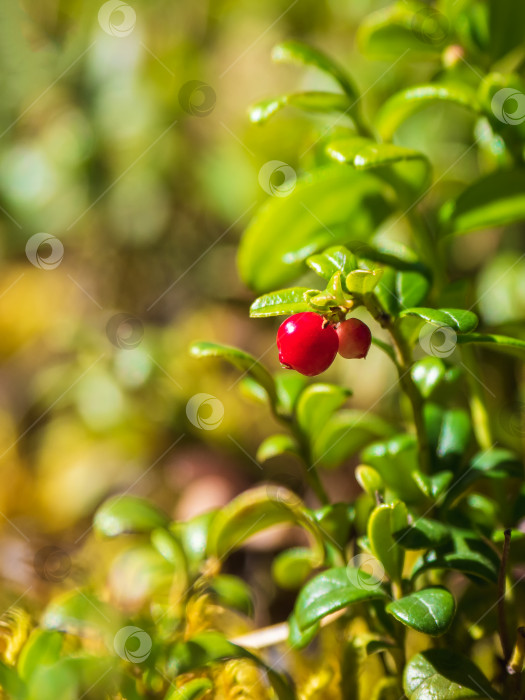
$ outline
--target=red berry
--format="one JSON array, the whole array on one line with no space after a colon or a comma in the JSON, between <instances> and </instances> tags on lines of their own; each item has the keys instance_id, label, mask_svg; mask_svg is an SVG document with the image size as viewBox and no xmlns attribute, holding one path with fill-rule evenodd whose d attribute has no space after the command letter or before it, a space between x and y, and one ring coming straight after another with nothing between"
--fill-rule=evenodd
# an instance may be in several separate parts
<instances>
[{"instance_id":1,"label":"red berry","mask_svg":"<svg viewBox=\"0 0 525 700\"><path fill-rule=\"evenodd\" d=\"M325 325L324 317L312 312L294 314L280 325L277 335L277 344L279 351L279 358L282 365L295 370L306 376L315 376L325 371L332 363L336 356L339 344L337 333L332 325Z\"/></svg>"},{"instance_id":2,"label":"red berry","mask_svg":"<svg viewBox=\"0 0 525 700\"><path fill-rule=\"evenodd\" d=\"M358 359L365 358L369 350L371 343L371 332L368 326L357 318L351 318L338 324L336 331L339 338L339 354L346 359Z\"/></svg>"}]
</instances>

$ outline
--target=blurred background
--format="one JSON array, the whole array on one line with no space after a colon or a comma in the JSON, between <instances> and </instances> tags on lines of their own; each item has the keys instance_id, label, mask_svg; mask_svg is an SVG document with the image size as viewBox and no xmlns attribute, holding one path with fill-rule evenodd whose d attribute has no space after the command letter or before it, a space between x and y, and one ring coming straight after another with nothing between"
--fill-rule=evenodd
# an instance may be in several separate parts
<instances>
[{"instance_id":1,"label":"blurred background","mask_svg":"<svg viewBox=\"0 0 525 700\"><path fill-rule=\"evenodd\" d=\"M328 51L355 75L369 116L395 89L433 77L441 68L439 60L368 61L359 53L354 32L362 17L388 3L375 0L221 0L88 3L72 0L25 1L0 6L2 97L0 104L0 226L1 232L0 327L1 380L0 397L0 572L5 605L23 597L25 606L48 594L49 583L70 576L79 582L94 559L90 527L93 511L109 494L126 491L150 498L176 518L186 518L224 504L253 482L270 478L300 488L294 465L281 461L260 467L253 456L260 441L276 428L265 407L245 395L238 373L218 363L190 359L187 346L196 339L216 340L244 348L273 369L279 368L274 340L277 321L249 321L248 309L253 296L239 280L234 259L239 236L260 203L268 197L257 177L262 166L273 158L287 162L300 174L319 161L319 141L331 121L285 110L264 126L250 124L246 110L251 102L292 89L334 88L322 74L271 64L270 48L283 38L300 38ZM430 154L439 177L466 149L472 138L472 119L459 110L456 119L436 108L424 117L428 143L415 116L398 139ZM516 245L516 230L489 232L459 239L453 260L460 275L470 275L480 297L508 267ZM375 407L384 416L396 409L396 391L386 393L395 376L374 347L365 366L336 361L329 374L354 390L351 407ZM521 261L498 287L497 307L491 294L483 296L482 311L488 323L519 323L525 315L525 261ZM187 401L200 391L219 398L225 413L215 430L202 430L187 419ZM483 153L473 148L433 193L436 199L483 167ZM328 490L343 499L356 489L351 463L324 475ZM38 576L41 551L57 553L56 577ZM395 235L407 237L400 221Z\"/></svg>"}]
</instances>

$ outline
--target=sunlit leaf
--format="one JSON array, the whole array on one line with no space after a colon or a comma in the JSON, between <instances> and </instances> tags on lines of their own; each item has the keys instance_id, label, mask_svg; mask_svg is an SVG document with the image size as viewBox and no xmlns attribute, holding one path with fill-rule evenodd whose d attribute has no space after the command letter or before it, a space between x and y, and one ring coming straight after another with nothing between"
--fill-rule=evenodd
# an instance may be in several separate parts
<instances>
[{"instance_id":1,"label":"sunlit leaf","mask_svg":"<svg viewBox=\"0 0 525 700\"><path fill-rule=\"evenodd\" d=\"M447 202L441 210L441 217L444 234L459 234L477 230L498 227L525 220L525 169L516 169L506 171L502 170L486 175L475 181L463 190L456 200Z\"/></svg>"},{"instance_id":2,"label":"sunlit leaf","mask_svg":"<svg viewBox=\"0 0 525 700\"><path fill-rule=\"evenodd\" d=\"M300 629L306 629L327 615L353 603L384 597L385 593L374 576L365 571L359 571L351 567L337 567L319 574L309 581L301 590L297 599L294 611L295 616Z\"/></svg>"},{"instance_id":3,"label":"sunlit leaf","mask_svg":"<svg viewBox=\"0 0 525 700\"><path fill-rule=\"evenodd\" d=\"M321 168L297 180L296 188L287 197L271 197L259 210L244 233L239 249L238 264L242 279L257 292L266 292L282 286L297 278L304 270L303 260L329 246L356 240L366 240L392 210L390 188L371 172L359 172L336 165Z\"/></svg>"},{"instance_id":4,"label":"sunlit leaf","mask_svg":"<svg viewBox=\"0 0 525 700\"><path fill-rule=\"evenodd\" d=\"M324 547L321 533L315 521L311 516L299 497L291 491L281 486L267 485L251 489L238 496L220 511L216 515L210 533L208 548L209 553L220 558L239 547L253 535L276 524L287 523L297 525L305 529L311 539L312 560L316 566L320 566L324 558Z\"/></svg>"},{"instance_id":5,"label":"sunlit leaf","mask_svg":"<svg viewBox=\"0 0 525 700\"><path fill-rule=\"evenodd\" d=\"M455 612L455 603L454 598L450 592L444 588L427 588L391 602L386 606L386 610L399 621L417 631L432 636L439 636L445 633L452 622Z\"/></svg>"},{"instance_id":6,"label":"sunlit leaf","mask_svg":"<svg viewBox=\"0 0 525 700\"><path fill-rule=\"evenodd\" d=\"M336 272L340 271L346 276L358 266L354 254L344 246L333 246L316 255L308 257L306 261L309 267L326 280L330 280Z\"/></svg>"},{"instance_id":7,"label":"sunlit leaf","mask_svg":"<svg viewBox=\"0 0 525 700\"><path fill-rule=\"evenodd\" d=\"M401 56L407 55L408 60L415 60L427 58L438 58L446 43L449 32L448 19L437 11L432 12L430 7L398 3L372 13L367 16L360 26L358 34L359 44L362 52L373 57L387 59L397 59ZM427 24L431 30L430 34Z\"/></svg>"},{"instance_id":8,"label":"sunlit leaf","mask_svg":"<svg viewBox=\"0 0 525 700\"><path fill-rule=\"evenodd\" d=\"M253 615L254 605L252 593L250 588L243 580L236 576L228 574L221 574L214 577L210 584L210 589L216 596L220 604L240 612L248 616Z\"/></svg>"},{"instance_id":9,"label":"sunlit leaf","mask_svg":"<svg viewBox=\"0 0 525 700\"><path fill-rule=\"evenodd\" d=\"M285 434L277 434L269 437L264 440L259 447L256 456L257 461L262 463L274 457L286 454L291 454L296 456L300 456L300 447L297 442L292 436Z\"/></svg>"},{"instance_id":10,"label":"sunlit leaf","mask_svg":"<svg viewBox=\"0 0 525 700\"><path fill-rule=\"evenodd\" d=\"M312 571L312 552L309 548L301 547L295 547L279 553L273 561L272 566L272 574L275 581L281 588L293 590L300 588Z\"/></svg>"},{"instance_id":11,"label":"sunlit leaf","mask_svg":"<svg viewBox=\"0 0 525 700\"><path fill-rule=\"evenodd\" d=\"M323 52L309 45L296 40L286 40L273 47L272 54L273 61L280 63L290 63L314 67L328 74L336 80L353 102L359 97L358 92L351 79L343 68L339 66L336 62Z\"/></svg>"},{"instance_id":12,"label":"sunlit leaf","mask_svg":"<svg viewBox=\"0 0 525 700\"><path fill-rule=\"evenodd\" d=\"M457 309L443 309L421 308L408 308L403 310L400 315L403 316L418 316L429 323L440 326L446 326L459 333L468 333L475 329L478 323L478 319L475 313L467 310Z\"/></svg>"},{"instance_id":13,"label":"sunlit leaf","mask_svg":"<svg viewBox=\"0 0 525 700\"><path fill-rule=\"evenodd\" d=\"M400 581L403 568L405 554L403 548L398 545L393 533L405 527L407 520L407 508L402 502L397 502L394 506L383 504L376 507L369 518L367 533L372 553L381 562L390 578L395 581Z\"/></svg>"},{"instance_id":14,"label":"sunlit leaf","mask_svg":"<svg viewBox=\"0 0 525 700\"><path fill-rule=\"evenodd\" d=\"M376 127L384 141L390 141L398 127L411 116L425 107L441 103L448 103L462 107L476 114L480 112L480 108L476 94L465 84L458 85L446 84L428 84L408 88L396 94L387 100L378 113L376 120Z\"/></svg>"},{"instance_id":15,"label":"sunlit leaf","mask_svg":"<svg viewBox=\"0 0 525 700\"><path fill-rule=\"evenodd\" d=\"M299 287L276 291L269 293L257 298L252 304L250 308L250 317L257 318L282 315L290 315L298 313L312 311L308 298L310 292L317 293L317 290L311 290L307 288Z\"/></svg>"},{"instance_id":16,"label":"sunlit leaf","mask_svg":"<svg viewBox=\"0 0 525 700\"><path fill-rule=\"evenodd\" d=\"M145 500L134 496L124 494L112 497L103 503L94 515L94 529L107 537L113 537L129 533L146 533L158 527L166 526L170 520L152 504Z\"/></svg>"},{"instance_id":17,"label":"sunlit leaf","mask_svg":"<svg viewBox=\"0 0 525 700\"><path fill-rule=\"evenodd\" d=\"M250 107L249 112L249 117L251 122L260 124L265 122L272 116L287 106L297 108L307 112L320 113L339 112L344 113L350 111L352 103L346 95L329 92L312 92L307 92L281 95L281 96L270 98L260 101Z\"/></svg>"},{"instance_id":18,"label":"sunlit leaf","mask_svg":"<svg viewBox=\"0 0 525 700\"><path fill-rule=\"evenodd\" d=\"M404 690L410 700L428 700L434 698L441 700L460 700L489 698L495 700L499 697L480 670L467 658L455 651L448 649L431 649L415 655L406 666L403 679Z\"/></svg>"}]
</instances>

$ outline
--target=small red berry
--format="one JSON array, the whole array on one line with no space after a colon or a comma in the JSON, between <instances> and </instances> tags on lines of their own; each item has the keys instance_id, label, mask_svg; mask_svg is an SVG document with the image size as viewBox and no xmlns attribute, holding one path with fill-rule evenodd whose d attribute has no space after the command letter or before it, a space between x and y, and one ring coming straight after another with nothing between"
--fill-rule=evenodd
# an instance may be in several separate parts
<instances>
[{"instance_id":1,"label":"small red berry","mask_svg":"<svg viewBox=\"0 0 525 700\"><path fill-rule=\"evenodd\" d=\"M339 354L346 359L357 359L366 358L368 352L371 344L371 332L368 326L357 318L351 318L342 322L338 325L336 330L339 338Z\"/></svg>"},{"instance_id":2,"label":"small red berry","mask_svg":"<svg viewBox=\"0 0 525 700\"><path fill-rule=\"evenodd\" d=\"M277 335L277 344L279 351L279 358L282 365L295 370L306 376L315 376L325 371L332 363L336 356L339 344L338 336L333 326L326 324L323 317L313 312L305 312L293 315L280 325Z\"/></svg>"}]
</instances>

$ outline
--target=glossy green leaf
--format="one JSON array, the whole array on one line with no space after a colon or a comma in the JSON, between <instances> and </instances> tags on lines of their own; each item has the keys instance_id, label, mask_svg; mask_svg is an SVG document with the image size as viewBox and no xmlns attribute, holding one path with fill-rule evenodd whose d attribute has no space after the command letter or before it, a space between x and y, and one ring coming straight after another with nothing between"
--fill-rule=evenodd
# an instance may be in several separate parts
<instances>
[{"instance_id":1,"label":"glossy green leaf","mask_svg":"<svg viewBox=\"0 0 525 700\"><path fill-rule=\"evenodd\" d=\"M220 604L240 612L248 616L253 615L254 605L252 593L250 588L243 580L236 576L227 574L221 574L214 577L210 584L210 589L216 596Z\"/></svg>"},{"instance_id":2,"label":"glossy green leaf","mask_svg":"<svg viewBox=\"0 0 525 700\"><path fill-rule=\"evenodd\" d=\"M414 522L394 532L393 536L397 544L406 549L411 549L416 550L439 546L451 540L451 536L448 526L440 522L423 517L418 517Z\"/></svg>"},{"instance_id":3,"label":"glossy green leaf","mask_svg":"<svg viewBox=\"0 0 525 700\"><path fill-rule=\"evenodd\" d=\"M367 260L382 263L397 270L418 272L430 279L430 272L426 266L421 262L415 252L410 248L396 241L386 240L384 241L376 241L369 243L354 241L347 244L348 249L360 260Z\"/></svg>"},{"instance_id":4,"label":"glossy green leaf","mask_svg":"<svg viewBox=\"0 0 525 700\"><path fill-rule=\"evenodd\" d=\"M406 507L401 501L393 505L382 504L376 507L369 517L367 533L372 553L380 561L391 580L400 582L402 574L405 554L403 548L398 545L393 534L407 525L407 512Z\"/></svg>"},{"instance_id":5,"label":"glossy green leaf","mask_svg":"<svg viewBox=\"0 0 525 700\"><path fill-rule=\"evenodd\" d=\"M307 387L302 393L298 400L296 410L297 422L304 435L313 442L332 415L338 409L345 403L352 392L345 388L335 385L324 383L316 383Z\"/></svg>"},{"instance_id":6,"label":"glossy green leaf","mask_svg":"<svg viewBox=\"0 0 525 700\"><path fill-rule=\"evenodd\" d=\"M306 629L322 618L353 603L384 597L385 593L380 587L378 580L368 572L350 567L336 567L319 574L312 579L302 588L297 599L294 612L300 629Z\"/></svg>"},{"instance_id":7,"label":"glossy green leaf","mask_svg":"<svg viewBox=\"0 0 525 700\"><path fill-rule=\"evenodd\" d=\"M313 462L325 468L334 468L341 464L344 460L358 452L367 445L381 438L392 437L395 433L395 429L389 422L370 412L351 409L345 409L337 412L329 418L319 432L314 442L312 450Z\"/></svg>"},{"instance_id":8,"label":"glossy green leaf","mask_svg":"<svg viewBox=\"0 0 525 700\"><path fill-rule=\"evenodd\" d=\"M307 288L299 287L276 291L266 294L256 299L252 304L250 308L250 316L253 318L259 318L272 316L287 315L303 312L313 311L308 301L309 297L319 292Z\"/></svg>"},{"instance_id":9,"label":"glossy green leaf","mask_svg":"<svg viewBox=\"0 0 525 700\"><path fill-rule=\"evenodd\" d=\"M503 351L508 351L522 355L525 350L525 341L510 337L492 334L468 333L470 334L463 336L458 336L457 342L460 344L471 344L469 343L479 344L488 349Z\"/></svg>"},{"instance_id":10,"label":"glossy green leaf","mask_svg":"<svg viewBox=\"0 0 525 700\"><path fill-rule=\"evenodd\" d=\"M429 476L416 471L414 474L414 479L423 494L429 498L435 500L440 498L449 486L454 476L453 472L449 471L445 471Z\"/></svg>"},{"instance_id":11,"label":"glossy green leaf","mask_svg":"<svg viewBox=\"0 0 525 700\"><path fill-rule=\"evenodd\" d=\"M446 43L449 32L449 26L447 18L436 10L432 15L429 7L398 3L372 13L367 16L360 26L358 36L361 51L369 56L386 59L398 59L406 54L408 60L415 60L425 58L438 58Z\"/></svg>"},{"instance_id":12,"label":"glossy green leaf","mask_svg":"<svg viewBox=\"0 0 525 700\"><path fill-rule=\"evenodd\" d=\"M249 659L263 668L266 672L269 680L279 700L294 700L294 694L286 679L268 666L259 658L245 649L228 641L220 632L202 632L185 642L176 643L171 649L168 660L168 669L171 675L177 675L193 671L197 668L201 668L218 661L237 658Z\"/></svg>"},{"instance_id":13,"label":"glossy green leaf","mask_svg":"<svg viewBox=\"0 0 525 700\"><path fill-rule=\"evenodd\" d=\"M349 112L352 104L346 95L330 92L312 91L292 94L287 94L259 101L249 108L249 117L251 122L259 124L266 122L272 116L287 106L300 109L307 112L320 113L339 112L344 113Z\"/></svg>"},{"instance_id":14,"label":"glossy green leaf","mask_svg":"<svg viewBox=\"0 0 525 700\"><path fill-rule=\"evenodd\" d=\"M272 60L279 63L290 63L314 67L328 74L335 79L350 98L352 103L359 98L358 92L351 79L343 68L339 66L336 62L323 52L311 46L296 40L286 40L276 45L272 51Z\"/></svg>"},{"instance_id":15,"label":"glossy green leaf","mask_svg":"<svg viewBox=\"0 0 525 700\"><path fill-rule=\"evenodd\" d=\"M299 628L296 618L293 612L288 619L289 631L288 642L291 647L298 650L305 648L315 637L319 631L320 627L319 622L303 630Z\"/></svg>"},{"instance_id":16,"label":"glossy green leaf","mask_svg":"<svg viewBox=\"0 0 525 700\"><path fill-rule=\"evenodd\" d=\"M378 143L369 139L358 137L339 139L328 144L326 148L327 155L333 160L351 167L357 170L373 170L381 178L395 189L401 202L406 203L415 199L430 183L431 168L428 159L418 151L388 143Z\"/></svg>"},{"instance_id":17,"label":"glossy green leaf","mask_svg":"<svg viewBox=\"0 0 525 700\"><path fill-rule=\"evenodd\" d=\"M518 478L523 478L523 466L519 457L511 451L501 448L493 448L477 454L456 478L446 495L445 505L450 505L467 492L474 483L483 478L495 479Z\"/></svg>"},{"instance_id":18,"label":"glossy green leaf","mask_svg":"<svg viewBox=\"0 0 525 700\"><path fill-rule=\"evenodd\" d=\"M266 369L256 358L249 354L236 348L212 342L201 341L193 343L190 347L190 354L195 357L201 358L212 357L224 360L233 365L242 372L248 374L266 390L272 402L276 400L275 386L274 381L270 374Z\"/></svg>"},{"instance_id":19,"label":"glossy green leaf","mask_svg":"<svg viewBox=\"0 0 525 700\"><path fill-rule=\"evenodd\" d=\"M220 558L239 547L250 537L260 531L281 523L289 523L297 525L305 529L309 536L312 544L312 560L315 566L321 565L324 558L324 546L322 536L316 523L298 496L282 486L267 485L254 488L242 493L217 513L210 532L208 547L209 553Z\"/></svg>"},{"instance_id":20,"label":"glossy green leaf","mask_svg":"<svg viewBox=\"0 0 525 700\"><path fill-rule=\"evenodd\" d=\"M39 628L35 628L32 632L21 651L17 661L17 670L21 679L28 681L38 668L56 663L59 660L64 638L60 632L46 630Z\"/></svg>"},{"instance_id":21,"label":"glossy green leaf","mask_svg":"<svg viewBox=\"0 0 525 700\"><path fill-rule=\"evenodd\" d=\"M198 700L207 691L212 689L213 685L211 681L205 678L199 678L192 680L180 687L173 687L165 697L165 700Z\"/></svg>"},{"instance_id":22,"label":"glossy green leaf","mask_svg":"<svg viewBox=\"0 0 525 700\"><path fill-rule=\"evenodd\" d=\"M178 571L184 571L186 566L186 557L182 545L171 531L163 528L158 528L151 533L151 540L152 544L159 554L168 562L178 569Z\"/></svg>"},{"instance_id":23,"label":"glossy green leaf","mask_svg":"<svg viewBox=\"0 0 525 700\"><path fill-rule=\"evenodd\" d=\"M301 275L304 269L302 261L328 246L347 243L352 240L366 240L392 210L390 188L371 172L359 172L335 165L318 169L310 174L298 179L295 189L286 197L272 197L260 208L243 235L239 249L238 264L242 278L250 287L259 292L265 292L281 287Z\"/></svg>"},{"instance_id":24,"label":"glossy green leaf","mask_svg":"<svg viewBox=\"0 0 525 700\"><path fill-rule=\"evenodd\" d=\"M416 307L403 310L400 315L403 316L418 316L429 323L440 326L446 326L458 333L468 333L474 330L478 323L478 317L472 312L467 310L457 309L443 309L421 308Z\"/></svg>"},{"instance_id":25,"label":"glossy green leaf","mask_svg":"<svg viewBox=\"0 0 525 700\"><path fill-rule=\"evenodd\" d=\"M415 655L405 667L403 681L404 690L409 700L428 700L435 698L441 700L460 700L489 698L497 700L498 696L480 670L467 658L455 651L448 649L431 649Z\"/></svg>"},{"instance_id":26,"label":"glossy green leaf","mask_svg":"<svg viewBox=\"0 0 525 700\"><path fill-rule=\"evenodd\" d=\"M346 287L351 294L362 296L371 293L377 285L382 277L383 271L381 268L376 270L354 270L347 276L345 281Z\"/></svg>"},{"instance_id":27,"label":"glossy green leaf","mask_svg":"<svg viewBox=\"0 0 525 700\"><path fill-rule=\"evenodd\" d=\"M257 461L262 463L274 457L286 454L291 454L295 456L300 456L300 448L297 442L292 436L285 434L277 434L269 437L264 440L259 447L256 456Z\"/></svg>"},{"instance_id":28,"label":"glossy green leaf","mask_svg":"<svg viewBox=\"0 0 525 700\"><path fill-rule=\"evenodd\" d=\"M355 471L355 477L357 481L366 493L375 498L376 492L382 493L384 490L384 483L379 473L373 468L366 465L359 465Z\"/></svg>"},{"instance_id":29,"label":"glossy green leaf","mask_svg":"<svg viewBox=\"0 0 525 700\"><path fill-rule=\"evenodd\" d=\"M408 503L421 500L420 491L414 480L414 475L418 470L417 444L413 436L402 434L387 441L374 443L365 448L362 453L362 461L376 469L387 486L400 498Z\"/></svg>"},{"instance_id":30,"label":"glossy green leaf","mask_svg":"<svg viewBox=\"0 0 525 700\"><path fill-rule=\"evenodd\" d=\"M426 107L441 103L448 103L462 107L475 113L480 113L480 108L476 93L465 84L457 85L447 84L428 84L408 88L396 94L387 100L378 113L376 121L376 127L384 141L390 141L400 125L418 111Z\"/></svg>"},{"instance_id":31,"label":"glossy green leaf","mask_svg":"<svg viewBox=\"0 0 525 700\"><path fill-rule=\"evenodd\" d=\"M444 363L440 358L429 356L413 364L411 371L411 376L424 399L429 398L435 389L439 386L445 375L446 371L446 367Z\"/></svg>"},{"instance_id":32,"label":"glossy green leaf","mask_svg":"<svg viewBox=\"0 0 525 700\"><path fill-rule=\"evenodd\" d=\"M301 587L313 570L312 561L312 551L304 547L297 547L283 551L278 554L273 561L272 566L272 574L275 581L282 589L295 590Z\"/></svg>"},{"instance_id":33,"label":"glossy green leaf","mask_svg":"<svg viewBox=\"0 0 525 700\"><path fill-rule=\"evenodd\" d=\"M353 253L344 246L332 246L321 253L307 258L306 262L310 268L327 281L331 279L335 273L340 271L346 276L357 267L356 259Z\"/></svg>"},{"instance_id":34,"label":"glossy green leaf","mask_svg":"<svg viewBox=\"0 0 525 700\"><path fill-rule=\"evenodd\" d=\"M461 193L457 199L444 205L441 212L443 230L445 234L459 234L477 230L498 227L525 220L525 169L514 169L505 171L498 171L484 176L471 184Z\"/></svg>"},{"instance_id":35,"label":"glossy green leaf","mask_svg":"<svg viewBox=\"0 0 525 700\"><path fill-rule=\"evenodd\" d=\"M134 496L126 495L117 495L104 502L95 513L94 520L94 527L96 531L107 537L113 537L129 533L146 533L158 527L166 526L170 520L163 513L152 504L145 500Z\"/></svg>"},{"instance_id":36,"label":"glossy green leaf","mask_svg":"<svg viewBox=\"0 0 525 700\"><path fill-rule=\"evenodd\" d=\"M455 612L455 603L454 598L450 592L444 588L435 587L421 590L397 600L393 601L386 606L386 610L398 620L407 626L419 632L433 636L439 636L445 633L452 622Z\"/></svg>"},{"instance_id":37,"label":"glossy green leaf","mask_svg":"<svg viewBox=\"0 0 525 700\"><path fill-rule=\"evenodd\" d=\"M445 412L443 418L437 448L437 455L441 463L442 467L453 467L457 465L467 450L471 437L471 421L470 414L466 411L462 409L452 409Z\"/></svg>"},{"instance_id":38,"label":"glossy green leaf","mask_svg":"<svg viewBox=\"0 0 525 700\"><path fill-rule=\"evenodd\" d=\"M428 160L425 155L413 149L388 143L377 143L369 139L354 137L355 138L341 139L328 143L326 151L330 157L338 162L349 165L359 170L363 170L391 165L395 163L414 160L423 162L426 168L430 167Z\"/></svg>"},{"instance_id":39,"label":"glossy green leaf","mask_svg":"<svg viewBox=\"0 0 525 700\"><path fill-rule=\"evenodd\" d=\"M426 552L414 565L412 572L413 577L420 575L424 570L435 569L454 570L459 571L477 581L488 581L495 584L498 578L499 564L499 558L492 548L487 543L472 532L450 526L451 541L438 548Z\"/></svg>"},{"instance_id":40,"label":"glossy green leaf","mask_svg":"<svg viewBox=\"0 0 525 700\"><path fill-rule=\"evenodd\" d=\"M401 271L390 268L386 268L382 277L374 291L381 304L391 316L398 316L405 308L410 307L422 302L425 298L430 288L430 282L427 276L419 272L411 271Z\"/></svg>"}]
</instances>

